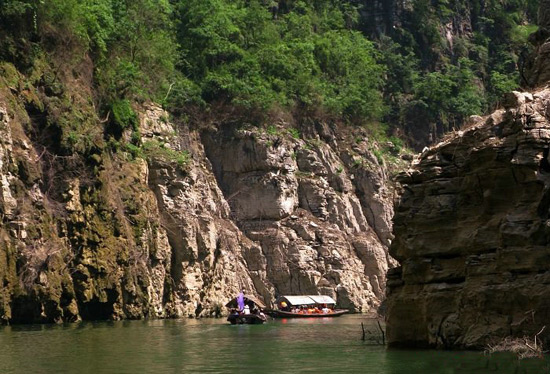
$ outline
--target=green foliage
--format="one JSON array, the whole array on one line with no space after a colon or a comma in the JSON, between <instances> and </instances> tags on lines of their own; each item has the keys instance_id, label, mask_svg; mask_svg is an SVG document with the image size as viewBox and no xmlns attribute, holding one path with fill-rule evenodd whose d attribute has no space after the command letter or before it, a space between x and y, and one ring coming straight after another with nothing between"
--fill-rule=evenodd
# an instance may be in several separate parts
<instances>
[{"instance_id":1,"label":"green foliage","mask_svg":"<svg viewBox=\"0 0 550 374\"><path fill-rule=\"evenodd\" d=\"M513 26L511 32L511 41L515 44L520 46L528 42L528 36L537 31L538 27L537 25L529 24L526 25L520 24Z\"/></svg>"},{"instance_id":2,"label":"green foliage","mask_svg":"<svg viewBox=\"0 0 550 374\"><path fill-rule=\"evenodd\" d=\"M497 101L501 98L504 93L512 91L518 89L519 86L516 77L512 75L503 74L497 71L492 71L490 79L490 84L492 95L494 94L493 101Z\"/></svg>"},{"instance_id":3,"label":"green foliage","mask_svg":"<svg viewBox=\"0 0 550 374\"><path fill-rule=\"evenodd\" d=\"M141 148L146 158L150 159L154 158L169 162L174 162L181 167L185 167L191 161L190 156L188 151L177 151L167 147L165 145L154 140L144 142Z\"/></svg>"},{"instance_id":4,"label":"green foliage","mask_svg":"<svg viewBox=\"0 0 550 374\"><path fill-rule=\"evenodd\" d=\"M29 10L33 8L32 4L30 2L26 1L15 0L9 1L3 0L5 1L0 2L0 15L3 17L17 17L25 14Z\"/></svg>"},{"instance_id":5,"label":"green foliage","mask_svg":"<svg viewBox=\"0 0 550 374\"><path fill-rule=\"evenodd\" d=\"M0 36L0 46L4 47L0 57L17 60L18 50L28 48L31 39L41 40L31 34L35 32L47 41L46 48L60 48L66 57L79 59L88 52L94 59L96 69L95 76L100 97L104 102L104 108L108 108L111 101L119 99L150 98L160 100L166 93L169 85L183 79L175 70L177 55L177 47L173 25L172 6L168 0L33 0L2 0L0 4L0 30L7 30L5 37Z\"/></svg>"},{"instance_id":6,"label":"green foliage","mask_svg":"<svg viewBox=\"0 0 550 374\"><path fill-rule=\"evenodd\" d=\"M113 124L117 127L119 131L130 128L137 131L137 116L131 106L131 105L128 99L114 101L111 105L111 109L113 117Z\"/></svg>"},{"instance_id":7,"label":"green foliage","mask_svg":"<svg viewBox=\"0 0 550 374\"><path fill-rule=\"evenodd\" d=\"M492 108L504 92L519 87L518 60L529 34L537 29L532 24L538 5L538 0L487 0L482 3L462 0L411 0L400 16L401 26L388 31L388 36L378 35L375 43L358 30L365 30L366 11L358 12L358 1L308 0L269 1L259 0L0 0L0 59L12 62L19 71L34 74L33 82L39 81L48 86L53 96L62 96L62 85L44 74L35 63L39 56L57 54L77 61L88 55L93 59L96 107L104 118L110 110L111 116L106 132L118 139L124 129L137 129L137 119L129 103L153 100L181 113L192 107L205 113L221 104L236 107L235 113L268 113L272 110L280 110L321 119L333 119L369 125L373 134L384 133L385 127L377 122L382 119L407 133L440 133L460 124L466 117ZM79 130L64 119L67 130L63 142L81 147L75 138ZM460 19L472 20L472 32L455 33ZM299 139L300 133L292 128L289 135ZM448 27L453 24L453 39L447 36Z\"/></svg>"},{"instance_id":8,"label":"green foliage","mask_svg":"<svg viewBox=\"0 0 550 374\"><path fill-rule=\"evenodd\" d=\"M19 86L20 81L20 77L18 73L16 68L12 64L8 63L0 63L0 79L3 79L6 85L9 87L15 88Z\"/></svg>"},{"instance_id":9,"label":"green foliage","mask_svg":"<svg viewBox=\"0 0 550 374\"><path fill-rule=\"evenodd\" d=\"M206 102L223 101L247 108L258 108L267 109L275 105L290 108L298 106L308 109L323 110L331 114L351 119L360 117L375 118L381 114L383 106L379 90L382 80L383 68L377 63L375 47L363 35L345 28L353 22L352 14L358 14L349 4L344 6L328 1L317 2L303 1L287 3L283 12L275 21L267 6L260 0L240 1L218 0L187 0L178 2L178 40L181 47L181 70L200 87L201 99Z\"/></svg>"},{"instance_id":10,"label":"green foliage","mask_svg":"<svg viewBox=\"0 0 550 374\"><path fill-rule=\"evenodd\" d=\"M461 124L467 116L494 108L503 93L519 86L518 59L530 33L537 29L532 23L536 19L538 0L488 0L483 3L459 0L412 0L400 18L402 27L393 31L390 38L383 36L378 41L381 57L380 61L387 67L387 78L384 90L385 101L390 106L385 121L404 130L424 143L428 140L428 133L439 134ZM460 20L472 20L472 33L457 32L455 28ZM449 26L453 24L452 38L448 38Z\"/></svg>"},{"instance_id":11,"label":"green foliage","mask_svg":"<svg viewBox=\"0 0 550 374\"><path fill-rule=\"evenodd\" d=\"M376 157L379 164L382 165L384 164L384 153L382 150L375 148L377 149L373 149L372 151L375 156Z\"/></svg>"},{"instance_id":12,"label":"green foliage","mask_svg":"<svg viewBox=\"0 0 550 374\"><path fill-rule=\"evenodd\" d=\"M167 147L163 144L156 140L145 141L142 145L137 145L129 143L125 143L122 148L126 152L130 154L133 159L140 158L150 160L157 160L176 163L179 167L183 168L188 165L191 159L188 151L177 151ZM114 150L118 150L120 144L113 144Z\"/></svg>"},{"instance_id":13,"label":"green foliage","mask_svg":"<svg viewBox=\"0 0 550 374\"><path fill-rule=\"evenodd\" d=\"M126 151L130 153L134 159L137 158L145 158L145 155L141 147L138 146L130 143L126 143L124 147Z\"/></svg>"},{"instance_id":14,"label":"green foliage","mask_svg":"<svg viewBox=\"0 0 550 374\"><path fill-rule=\"evenodd\" d=\"M296 139L300 139L300 131L298 129L294 128L289 128L288 131L292 138Z\"/></svg>"},{"instance_id":15,"label":"green foliage","mask_svg":"<svg viewBox=\"0 0 550 374\"><path fill-rule=\"evenodd\" d=\"M395 136L391 136L389 139L389 141L393 144L394 148L397 153L401 152L404 146L404 144L403 140Z\"/></svg>"},{"instance_id":16,"label":"green foliage","mask_svg":"<svg viewBox=\"0 0 550 374\"><path fill-rule=\"evenodd\" d=\"M377 55L373 44L358 33L345 30L328 31L318 39L315 48L315 56L323 76L325 78L322 85L322 90L326 107L333 113L353 118L379 118L384 108L378 89L382 84L383 67L375 62Z\"/></svg>"},{"instance_id":17,"label":"green foliage","mask_svg":"<svg viewBox=\"0 0 550 374\"><path fill-rule=\"evenodd\" d=\"M269 125L266 130L267 134L270 135L278 135L279 133L279 131L276 126L272 125Z\"/></svg>"},{"instance_id":18,"label":"green foliage","mask_svg":"<svg viewBox=\"0 0 550 374\"><path fill-rule=\"evenodd\" d=\"M447 71L442 72L438 71L426 73L413 83L414 99L403 110L403 115L412 118L422 119L438 125L448 131L451 125L462 122L469 115L481 113L485 105L483 92L472 70L472 61L462 58L459 66L447 65Z\"/></svg>"}]
</instances>

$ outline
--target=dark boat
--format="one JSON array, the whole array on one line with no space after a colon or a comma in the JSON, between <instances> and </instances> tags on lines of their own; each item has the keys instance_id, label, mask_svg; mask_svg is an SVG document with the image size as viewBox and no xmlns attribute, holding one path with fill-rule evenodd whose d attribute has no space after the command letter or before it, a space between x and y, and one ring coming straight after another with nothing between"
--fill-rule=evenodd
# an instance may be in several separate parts
<instances>
[{"instance_id":1,"label":"dark boat","mask_svg":"<svg viewBox=\"0 0 550 374\"><path fill-rule=\"evenodd\" d=\"M232 313L228 316L227 321L228 321L232 324L263 324L266 320L266 316L261 316L257 314Z\"/></svg>"},{"instance_id":2,"label":"dark boat","mask_svg":"<svg viewBox=\"0 0 550 374\"><path fill-rule=\"evenodd\" d=\"M238 308L237 298L230 300L226 305L227 308L230 309L230 313L227 319L231 324L263 324L267 319L266 315L264 314L262 310L265 309L265 305L261 301L256 298L252 296L244 296L245 310L247 311L239 311Z\"/></svg>"},{"instance_id":3,"label":"dark boat","mask_svg":"<svg viewBox=\"0 0 550 374\"><path fill-rule=\"evenodd\" d=\"M298 296L281 296L277 298L276 303L279 309L266 310L266 313L275 318L318 318L337 317L349 312L347 309L335 309L336 302L331 297L323 295L310 295Z\"/></svg>"}]
</instances>

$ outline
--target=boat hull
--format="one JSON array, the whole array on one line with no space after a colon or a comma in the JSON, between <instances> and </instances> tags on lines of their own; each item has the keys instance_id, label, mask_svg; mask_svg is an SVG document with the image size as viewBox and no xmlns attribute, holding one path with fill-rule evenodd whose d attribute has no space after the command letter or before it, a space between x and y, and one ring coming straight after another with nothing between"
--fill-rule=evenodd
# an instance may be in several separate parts
<instances>
[{"instance_id":1,"label":"boat hull","mask_svg":"<svg viewBox=\"0 0 550 374\"><path fill-rule=\"evenodd\" d=\"M227 321L231 323L232 324L263 324L266 320L266 318L255 314L247 314L249 315L241 314L238 315L232 314L228 316Z\"/></svg>"},{"instance_id":2,"label":"boat hull","mask_svg":"<svg viewBox=\"0 0 550 374\"><path fill-rule=\"evenodd\" d=\"M266 313L275 318L325 318L336 317L340 316L349 312L348 310L336 310L331 313L320 313L310 314L294 313L285 311L277 310L266 311Z\"/></svg>"}]
</instances>

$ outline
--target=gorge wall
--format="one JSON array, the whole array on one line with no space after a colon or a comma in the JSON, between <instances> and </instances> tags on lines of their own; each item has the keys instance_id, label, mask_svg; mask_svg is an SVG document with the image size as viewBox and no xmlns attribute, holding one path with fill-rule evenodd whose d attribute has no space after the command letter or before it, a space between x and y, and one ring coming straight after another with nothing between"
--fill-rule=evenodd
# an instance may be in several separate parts
<instances>
[{"instance_id":1,"label":"gorge wall","mask_svg":"<svg viewBox=\"0 0 550 374\"><path fill-rule=\"evenodd\" d=\"M550 230L549 126L550 89L534 93L515 93L509 96L509 107L496 112L422 154L415 167L399 176L404 189L394 217L395 238L390 253L402 264L388 273L388 338L391 345L481 348L497 337L534 335L543 327L550 316L550 272L548 267Z\"/></svg>"},{"instance_id":2,"label":"gorge wall","mask_svg":"<svg viewBox=\"0 0 550 374\"><path fill-rule=\"evenodd\" d=\"M545 57L550 46L548 2L542 2L539 20L540 28L531 39L537 52L527 76L534 87L533 92L512 92L503 98L504 107L483 118L475 116L462 130L450 134L440 143L421 154L411 169L401 174L402 193L395 212L394 223L395 239L389 251L402 265L388 272L388 305L387 330L390 346L425 346L451 348L483 348L488 344L509 336L519 337L536 335L546 324L550 316L550 270L548 266L550 233L550 90L544 84L548 82L548 61ZM548 340L550 336L545 330L538 339Z\"/></svg>"},{"instance_id":3,"label":"gorge wall","mask_svg":"<svg viewBox=\"0 0 550 374\"><path fill-rule=\"evenodd\" d=\"M90 102L91 77L74 70L50 84L48 71L29 80L8 64L3 64L0 80L0 167L1 173L0 224L0 320L5 323L60 322L87 319L124 319L215 316L225 313L224 304L242 289L263 299L269 305L278 294L326 294L334 297L341 306L356 311L376 311L384 297L386 271L392 263L386 251L391 235L392 199L385 168L378 163L364 130L337 128L321 123L302 124L276 123L268 128L229 125L201 131L169 121L169 115L155 104L141 104L136 129L124 129L117 140L103 138L101 122ZM301 137L287 130L293 126L300 127ZM139 141L141 148L120 145Z\"/></svg>"}]
</instances>

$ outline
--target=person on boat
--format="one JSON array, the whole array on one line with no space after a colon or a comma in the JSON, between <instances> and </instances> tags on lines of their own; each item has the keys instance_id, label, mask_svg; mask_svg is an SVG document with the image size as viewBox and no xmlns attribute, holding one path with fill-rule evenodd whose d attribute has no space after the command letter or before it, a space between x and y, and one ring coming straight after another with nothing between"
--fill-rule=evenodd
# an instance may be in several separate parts
<instances>
[{"instance_id":1,"label":"person on boat","mask_svg":"<svg viewBox=\"0 0 550 374\"><path fill-rule=\"evenodd\" d=\"M244 314L246 315L250 315L250 307L247 305L245 305L243 311L244 309Z\"/></svg>"},{"instance_id":2,"label":"person on boat","mask_svg":"<svg viewBox=\"0 0 550 374\"><path fill-rule=\"evenodd\" d=\"M244 310L245 305L244 298L244 289L243 291L242 289L237 298L237 304L239 312L243 312Z\"/></svg>"},{"instance_id":3,"label":"person on boat","mask_svg":"<svg viewBox=\"0 0 550 374\"><path fill-rule=\"evenodd\" d=\"M262 310L255 307L253 311L253 315L254 314L258 316L262 319L265 319L266 317L264 313L263 314Z\"/></svg>"},{"instance_id":4,"label":"person on boat","mask_svg":"<svg viewBox=\"0 0 550 374\"><path fill-rule=\"evenodd\" d=\"M322 313L324 314L328 314L330 311L326 304L324 304L322 309Z\"/></svg>"}]
</instances>

